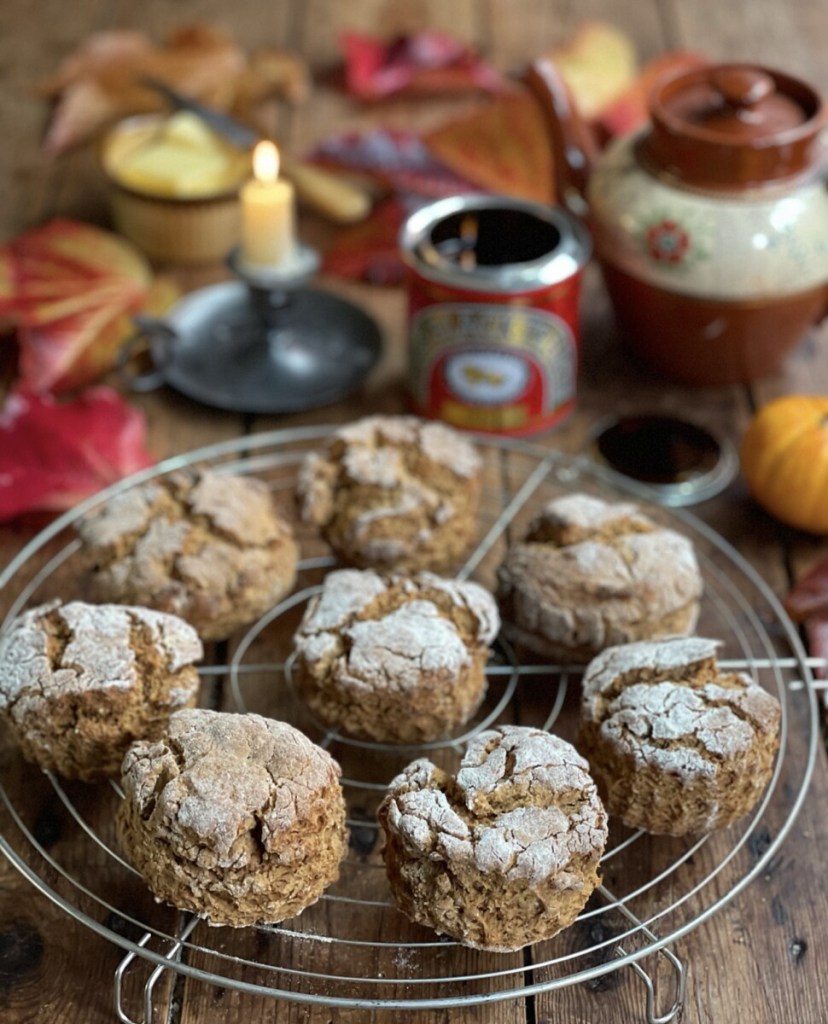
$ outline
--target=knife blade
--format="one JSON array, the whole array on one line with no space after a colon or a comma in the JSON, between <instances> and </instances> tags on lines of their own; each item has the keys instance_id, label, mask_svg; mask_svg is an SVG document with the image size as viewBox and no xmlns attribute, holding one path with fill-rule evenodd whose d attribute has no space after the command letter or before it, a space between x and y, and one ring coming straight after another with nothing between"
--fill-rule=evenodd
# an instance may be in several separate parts
<instances>
[{"instance_id":1,"label":"knife blade","mask_svg":"<svg viewBox=\"0 0 828 1024\"><path fill-rule=\"evenodd\" d=\"M373 198L367 190L352 182L339 177L321 168L292 159L280 149L280 167L286 177L293 182L299 199L325 216L339 223L354 223L365 218L373 206ZM204 104L179 92L162 80L149 76L141 76L140 83L158 93L174 109L188 111L195 114L232 145L242 149L251 149L263 136L259 132L233 117Z\"/></svg>"}]
</instances>

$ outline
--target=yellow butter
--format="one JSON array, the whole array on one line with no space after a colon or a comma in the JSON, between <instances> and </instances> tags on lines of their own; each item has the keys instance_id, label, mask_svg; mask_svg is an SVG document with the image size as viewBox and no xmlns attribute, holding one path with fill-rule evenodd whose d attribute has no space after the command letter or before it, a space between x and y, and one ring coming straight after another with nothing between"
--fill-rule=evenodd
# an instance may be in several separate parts
<instances>
[{"instance_id":1,"label":"yellow butter","mask_svg":"<svg viewBox=\"0 0 828 1024\"><path fill-rule=\"evenodd\" d=\"M119 159L115 173L121 184L138 191L171 198L194 198L223 192L240 184L248 174L249 156L227 145L196 115L182 111L169 118L161 129Z\"/></svg>"},{"instance_id":2,"label":"yellow butter","mask_svg":"<svg viewBox=\"0 0 828 1024\"><path fill-rule=\"evenodd\" d=\"M180 111L170 117L164 127L163 133L166 140L173 143L179 143L183 146L189 146L203 151L218 150L224 150L224 145L205 121L190 111Z\"/></svg>"}]
</instances>

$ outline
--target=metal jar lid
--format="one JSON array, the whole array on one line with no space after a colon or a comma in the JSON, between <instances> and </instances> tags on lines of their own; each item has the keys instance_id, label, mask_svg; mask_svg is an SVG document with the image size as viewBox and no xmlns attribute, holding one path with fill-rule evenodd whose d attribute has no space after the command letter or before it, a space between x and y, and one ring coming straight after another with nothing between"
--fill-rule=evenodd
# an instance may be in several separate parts
<instances>
[{"instance_id":1,"label":"metal jar lid","mask_svg":"<svg viewBox=\"0 0 828 1024\"><path fill-rule=\"evenodd\" d=\"M520 293L554 285L571 277L585 265L591 253L590 237L584 225L564 209L505 196L475 194L449 197L420 208L409 217L401 231L400 244L403 257L407 264L425 278L462 289L496 293ZM461 258L463 253L473 245L475 258L471 266ZM464 237L471 223L474 243L468 243Z\"/></svg>"},{"instance_id":2,"label":"metal jar lid","mask_svg":"<svg viewBox=\"0 0 828 1024\"><path fill-rule=\"evenodd\" d=\"M605 418L594 425L587 439L586 454L606 472L623 479L627 487L662 505L676 507L698 504L715 496L730 484L738 472L738 455L727 439L715 436L699 424L658 413L641 413Z\"/></svg>"}]
</instances>

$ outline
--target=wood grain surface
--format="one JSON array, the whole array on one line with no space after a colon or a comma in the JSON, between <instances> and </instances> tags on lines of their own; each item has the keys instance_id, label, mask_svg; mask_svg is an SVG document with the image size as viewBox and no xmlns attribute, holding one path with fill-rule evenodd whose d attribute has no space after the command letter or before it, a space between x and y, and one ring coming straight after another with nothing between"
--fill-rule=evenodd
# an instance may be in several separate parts
<instances>
[{"instance_id":1,"label":"wood grain surface","mask_svg":"<svg viewBox=\"0 0 828 1024\"><path fill-rule=\"evenodd\" d=\"M0 152L0 241L57 214L108 224L106 189L92 146L48 162L39 150L48 112L32 86L94 30L135 27L159 37L178 23L200 20L226 25L244 46L279 45L298 50L308 58L317 80L311 103L294 111L274 109L269 129L297 156L333 132L380 124L427 129L475 102L467 97L440 97L429 103L403 99L368 109L351 101L331 83L343 30L404 31L427 26L440 28L480 47L502 72L517 73L530 57L565 39L585 20L604 17L630 33L643 60L676 46L722 58L758 61L794 71L828 93L828 70L822 43L828 36L828 6L821 0L692 0L641 0L621 6L608 0L391 0L284 0L279 5L258 0L144 0L139 4L118 0L4 0L0 8L0 119L4 137ZM687 993L682 1020L691 1024L825 1024L828 1013L822 967L828 936L828 897L822 863L828 844L828 765L820 743L812 786L790 836L759 878L705 923L677 940L672 949L688 967ZM583 307L583 354L577 412L541 443L571 454L579 451L592 424L606 413L650 410L686 415L736 442L754 410L776 395L804 390L828 394L828 328L814 328L778 376L747 387L688 390L656 377L630 360L615 336L609 307L596 270L590 267ZM124 953L45 898L5 859L0 857L0 1018L4 1024L94 1024L115 1019L112 976ZM464 1022L531 1024L630 1024L646 1020L646 993L641 979L628 967L583 984L514 1000L456 1009L391 1011L303 1005L247 994L186 977L164 976L153 993L154 1020L178 1024L278 1021L282 1024L456 1024ZM132 399L147 411L150 447L158 459L216 441L280 427L346 421L371 410L402 411L405 362L405 300L402 291L322 279L321 285L372 311L383 331L387 349L360 394L333 407L290 417L248 417L209 410L167 390ZM741 552L780 598L794 579L828 551L825 543L781 527L757 509L738 478L725 493L697 508L698 515ZM113 885L104 855L90 858L73 822L46 779L19 765L9 745L2 745L0 761L10 800L44 848L93 887ZM0 566L12 558L43 523L29 520L0 528ZM643 963L656 982L655 1015L670 1005L672 977L663 955ZM32 852L31 870L81 908L87 899L57 878L50 863ZM333 227L304 211L301 221L302 236L322 247L332 239ZM104 834L107 809L82 787L71 795ZM140 1022L144 965L127 974L128 1012ZM224 276L221 269L178 274L183 289L194 288ZM790 724L792 749L804 757L808 721L795 715ZM20 843L12 817L0 803L0 831ZM651 871L659 852L642 847L642 872ZM353 956L355 972L362 954L331 948L331 958ZM533 981L531 961L508 959ZM134 932L130 923L112 918L106 927ZM251 955L279 957L278 942ZM247 956L250 937L233 938ZM721 855L715 843L701 858ZM591 939L573 932L571 942Z\"/></svg>"}]
</instances>

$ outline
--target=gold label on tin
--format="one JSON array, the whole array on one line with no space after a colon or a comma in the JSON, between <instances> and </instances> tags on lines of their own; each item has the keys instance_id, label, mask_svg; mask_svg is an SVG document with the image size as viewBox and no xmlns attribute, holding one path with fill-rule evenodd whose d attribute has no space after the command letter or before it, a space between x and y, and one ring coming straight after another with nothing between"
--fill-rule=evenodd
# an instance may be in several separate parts
<instances>
[{"instance_id":1,"label":"gold label on tin","mask_svg":"<svg viewBox=\"0 0 828 1024\"><path fill-rule=\"evenodd\" d=\"M508 409L509 426L547 415L573 398L576 386L576 343L569 325L554 313L526 306L477 303L442 303L425 307L412 317L410 333L410 380L413 396L421 407L435 411L453 409L451 420L468 419L461 406Z\"/></svg>"}]
</instances>

